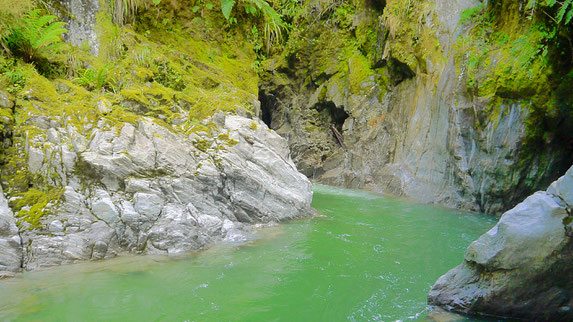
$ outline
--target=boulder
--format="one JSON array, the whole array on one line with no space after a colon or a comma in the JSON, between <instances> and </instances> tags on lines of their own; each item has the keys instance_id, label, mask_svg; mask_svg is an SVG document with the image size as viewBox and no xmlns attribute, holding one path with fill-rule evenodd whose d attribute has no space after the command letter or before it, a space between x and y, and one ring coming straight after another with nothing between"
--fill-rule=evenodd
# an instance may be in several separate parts
<instances>
[{"instance_id":1,"label":"boulder","mask_svg":"<svg viewBox=\"0 0 573 322\"><path fill-rule=\"evenodd\" d=\"M37 150L39 157L29 161L29 166L42 176L52 172L62 173L63 196L61 202L44 217L40 228L22 231L26 251L24 255L24 269L31 270L39 267L71 263L81 260L98 260L113 257L122 252L171 254L204 248L219 240L239 240L228 235L241 236L240 229L248 230L257 223L271 223L311 215L312 186L309 180L298 172L290 157L287 142L260 121L232 115L220 113L204 123L216 124L211 133L185 135L149 118L143 118L135 124L122 122L114 127L97 126L84 136L71 128L50 128L52 135L36 135L27 150ZM63 160L65 150L72 154L68 159L76 161L66 164ZM52 153L42 149L48 143Z\"/></svg>"},{"instance_id":2,"label":"boulder","mask_svg":"<svg viewBox=\"0 0 573 322\"><path fill-rule=\"evenodd\" d=\"M573 184L573 166L565 175L553 183L547 191L537 192L503 215L495 226L468 247L463 263L438 279L428 295L428 304L440 306L448 310L471 314L480 314L524 319L547 320L573 320L573 229L571 212Z\"/></svg>"}]
</instances>

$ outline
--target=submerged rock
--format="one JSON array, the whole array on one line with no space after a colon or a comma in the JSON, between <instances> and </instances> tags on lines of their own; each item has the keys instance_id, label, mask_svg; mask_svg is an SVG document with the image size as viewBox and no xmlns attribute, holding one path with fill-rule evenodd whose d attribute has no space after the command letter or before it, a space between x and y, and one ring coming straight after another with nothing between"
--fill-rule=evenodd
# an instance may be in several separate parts
<instances>
[{"instance_id":1,"label":"submerged rock","mask_svg":"<svg viewBox=\"0 0 573 322\"><path fill-rule=\"evenodd\" d=\"M573 236L572 211L573 205L573 167L562 177L553 183L547 191L537 192L503 215L498 224L469 246L463 263L438 279L429 294L428 303L458 312L530 319L553 320L573 320Z\"/></svg>"},{"instance_id":2,"label":"submerged rock","mask_svg":"<svg viewBox=\"0 0 573 322\"><path fill-rule=\"evenodd\" d=\"M211 134L193 134L186 136L148 118L143 118L135 124L125 123L109 128L102 126L94 129L86 136L80 134L72 127L47 129L48 135L37 135L28 149L29 168L43 175L55 172L63 179L62 201L42 217L40 227L31 227L21 233L25 246L23 266L26 270L84 260L110 258L122 252L172 254L203 248L232 234L239 235L241 227L259 223L274 222L311 215L312 192L309 180L297 171L290 157L287 142L259 121L220 113L212 119L216 123ZM50 145L49 151L33 147Z\"/></svg>"}]
</instances>

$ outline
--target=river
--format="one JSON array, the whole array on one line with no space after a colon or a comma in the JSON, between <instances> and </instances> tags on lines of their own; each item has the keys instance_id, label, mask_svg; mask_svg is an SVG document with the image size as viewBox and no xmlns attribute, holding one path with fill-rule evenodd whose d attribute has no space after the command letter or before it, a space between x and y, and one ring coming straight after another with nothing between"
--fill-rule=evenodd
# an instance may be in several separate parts
<instances>
[{"instance_id":1,"label":"river","mask_svg":"<svg viewBox=\"0 0 573 322\"><path fill-rule=\"evenodd\" d=\"M207 250L184 256L124 256L110 260L57 267L23 274L15 278L0 282L0 320L84 321L99 320L138 321L172 320L176 321L197 320L311 321L370 320L388 321L422 319L427 315L426 296L431 286L440 275L461 262L467 245L495 224L495 219L485 215L465 213L362 192L316 185L313 206L322 213L321 217L291 222L258 230L254 239L244 243L223 243Z\"/></svg>"}]
</instances>

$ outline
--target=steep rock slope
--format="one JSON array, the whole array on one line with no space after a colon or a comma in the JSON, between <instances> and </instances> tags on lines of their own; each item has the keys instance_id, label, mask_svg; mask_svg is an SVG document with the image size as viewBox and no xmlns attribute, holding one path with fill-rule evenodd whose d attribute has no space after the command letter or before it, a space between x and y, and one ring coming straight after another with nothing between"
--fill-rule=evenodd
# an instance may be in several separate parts
<instances>
[{"instance_id":1,"label":"steep rock slope","mask_svg":"<svg viewBox=\"0 0 573 322\"><path fill-rule=\"evenodd\" d=\"M535 320L573 320L573 282L571 278L573 271L573 217L571 212L573 208L573 167L565 175L551 185L547 191L537 192L503 215L498 224L469 246L463 263L440 278L433 287L428 297L429 303L459 312L502 316Z\"/></svg>"},{"instance_id":2,"label":"steep rock slope","mask_svg":"<svg viewBox=\"0 0 573 322\"><path fill-rule=\"evenodd\" d=\"M513 56L508 51L524 40L509 41L506 46L474 54L472 46L491 48L480 42L481 15L492 15L502 23L506 16L515 18L506 24L525 33L529 28L521 8L506 1L493 1L485 8L476 0L414 2L394 1L362 1L338 4L320 0L306 6L304 13L294 20L301 32L292 36L282 54L268 61L261 83L261 98L264 121L289 141L295 162L303 173L318 182L356 188L364 188L467 209L497 214L511 207L538 188L545 187L569 167L571 158L570 134L545 134L541 144L526 144L537 126L542 133L545 120L537 115L548 105L549 97L535 101L539 93L547 93L560 84L568 84L570 76L554 75L557 85L550 85L544 76L550 68L530 65L525 68L540 69L542 75L524 76L514 75ZM556 118L561 124L549 127L566 129L571 119L569 102L562 115ZM460 23L461 16L472 12L478 7L480 13ZM492 38L502 33L494 23L488 32ZM332 128L339 132L343 142L339 142Z\"/></svg>"}]
</instances>

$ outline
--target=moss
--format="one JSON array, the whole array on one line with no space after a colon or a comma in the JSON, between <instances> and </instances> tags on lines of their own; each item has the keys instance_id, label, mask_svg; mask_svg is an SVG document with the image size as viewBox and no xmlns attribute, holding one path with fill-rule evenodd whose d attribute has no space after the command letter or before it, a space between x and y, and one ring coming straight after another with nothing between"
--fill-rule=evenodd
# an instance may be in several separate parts
<instances>
[{"instance_id":1,"label":"moss","mask_svg":"<svg viewBox=\"0 0 573 322\"><path fill-rule=\"evenodd\" d=\"M435 12L433 2L426 0L415 2L407 0L394 0L388 1L383 15L381 19L388 30L390 40L387 44L391 57L405 64L414 72L418 71L422 72L426 72L425 60L428 59L435 63L440 60L442 56L440 50L437 32L438 28L431 28L427 21L431 21L431 25L440 25Z\"/></svg>"},{"instance_id":2,"label":"moss","mask_svg":"<svg viewBox=\"0 0 573 322\"><path fill-rule=\"evenodd\" d=\"M255 131L259 128L258 127L257 123L253 122L252 122L249 127L251 130Z\"/></svg>"},{"instance_id":3,"label":"moss","mask_svg":"<svg viewBox=\"0 0 573 322\"><path fill-rule=\"evenodd\" d=\"M18 224L21 228L24 222L29 223L29 230L42 228L41 219L50 213L51 209L55 208L60 201L63 193L64 188L51 188L51 187L44 191L33 188L23 193L16 194L16 201L12 203L12 207L16 213L16 217L19 219Z\"/></svg>"},{"instance_id":4,"label":"moss","mask_svg":"<svg viewBox=\"0 0 573 322\"><path fill-rule=\"evenodd\" d=\"M211 147L212 143L213 142L205 139L200 139L193 142L193 143L196 148L203 152L207 152L207 150Z\"/></svg>"},{"instance_id":5,"label":"moss","mask_svg":"<svg viewBox=\"0 0 573 322\"><path fill-rule=\"evenodd\" d=\"M362 55L355 53L349 60L349 71L348 75L349 83L350 90L354 93L360 93L361 89L361 84L368 78L374 74L373 70L370 68L370 64L367 58Z\"/></svg>"},{"instance_id":6,"label":"moss","mask_svg":"<svg viewBox=\"0 0 573 322\"><path fill-rule=\"evenodd\" d=\"M532 160L542 160L537 156L552 149L551 146L560 146L559 150L571 150L561 147L571 145L566 142L571 139L570 130L565 130L571 122L571 102L564 104L558 103L562 97L556 89L565 86L570 93L571 79L559 76L571 71L571 66L563 61L568 61L563 55L563 44L559 44L559 39L551 21L546 16L534 17L530 20L523 19L518 2L506 1L499 1L485 8L480 7L462 14L463 21L472 27L467 36L460 37L456 45L457 58L464 73L469 93L474 96L487 98L490 103L478 113L478 128L490 123L496 125L499 118L502 104L510 104L518 101L522 107L529 110L526 122L526 137L520 157L522 166Z\"/></svg>"}]
</instances>

